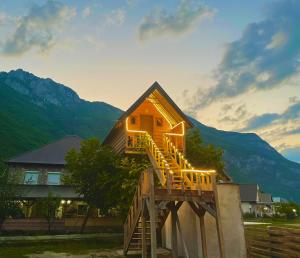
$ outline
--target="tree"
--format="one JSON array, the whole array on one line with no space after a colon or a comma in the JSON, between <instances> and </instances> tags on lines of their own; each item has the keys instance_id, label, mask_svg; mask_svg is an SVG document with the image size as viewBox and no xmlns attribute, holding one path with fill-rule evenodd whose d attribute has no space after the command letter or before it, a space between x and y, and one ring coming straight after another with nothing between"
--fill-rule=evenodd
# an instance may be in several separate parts
<instances>
[{"instance_id":1,"label":"tree","mask_svg":"<svg viewBox=\"0 0 300 258\"><path fill-rule=\"evenodd\" d=\"M276 211L276 213L279 213L279 215L283 215L288 219L292 219L298 217L300 213L300 206L298 204L291 202L287 202L285 203L280 203L275 207Z\"/></svg>"},{"instance_id":2,"label":"tree","mask_svg":"<svg viewBox=\"0 0 300 258\"><path fill-rule=\"evenodd\" d=\"M142 172L151 166L148 158L144 155L138 155L134 157L123 156L119 161L118 166L118 170L120 171L119 176L120 174L119 182L121 183L120 188L121 192L119 202L117 207L122 217L126 216L130 207L132 200L134 195Z\"/></svg>"},{"instance_id":3,"label":"tree","mask_svg":"<svg viewBox=\"0 0 300 258\"><path fill-rule=\"evenodd\" d=\"M188 131L186 139L186 154L187 158L193 166L205 169L215 169L221 179L227 179L228 177L226 174L224 169L223 152L220 148L217 148L210 144L206 145L203 142L201 138L200 133L198 129L192 129Z\"/></svg>"},{"instance_id":4,"label":"tree","mask_svg":"<svg viewBox=\"0 0 300 258\"><path fill-rule=\"evenodd\" d=\"M20 209L19 204L17 200L20 195L20 190L16 187L17 179L17 178L9 173L9 169L8 168L4 163L5 162L0 161L0 231L1 231L3 223L4 223L5 219L18 213L20 213Z\"/></svg>"},{"instance_id":5,"label":"tree","mask_svg":"<svg viewBox=\"0 0 300 258\"><path fill-rule=\"evenodd\" d=\"M49 192L47 197L45 198L40 199L37 205L40 209L41 211L41 215L47 220L48 226L48 233L52 232L51 231L52 224L53 224L56 218L56 214L58 210L60 203L61 199L58 197L53 196L51 192Z\"/></svg>"},{"instance_id":6,"label":"tree","mask_svg":"<svg viewBox=\"0 0 300 258\"><path fill-rule=\"evenodd\" d=\"M81 228L81 233L83 232L88 219L91 213L94 208L99 208L102 214L108 214L110 209L117 206L120 196L120 176L118 173L118 167L119 157L113 153L111 149L101 144L98 139L92 138L82 142L81 147L79 152L73 149L67 154L66 158L67 166L66 164L67 174L65 182L74 186L77 193L83 195L84 200L88 205L88 210Z\"/></svg>"}]
</instances>

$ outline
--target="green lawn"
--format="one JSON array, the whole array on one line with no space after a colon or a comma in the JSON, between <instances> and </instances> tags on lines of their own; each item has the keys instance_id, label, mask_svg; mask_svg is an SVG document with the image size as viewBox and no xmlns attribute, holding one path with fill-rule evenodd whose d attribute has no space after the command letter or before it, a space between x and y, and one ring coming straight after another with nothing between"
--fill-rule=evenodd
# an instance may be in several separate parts
<instances>
[{"instance_id":1,"label":"green lawn","mask_svg":"<svg viewBox=\"0 0 300 258\"><path fill-rule=\"evenodd\" d=\"M272 218L244 218L244 221L247 222L254 222L265 223L269 223L271 224L267 224L255 225L261 227L273 226L284 227L299 228L300 230L300 217L294 219L290 219Z\"/></svg>"},{"instance_id":2,"label":"green lawn","mask_svg":"<svg viewBox=\"0 0 300 258\"><path fill-rule=\"evenodd\" d=\"M31 257L38 258L48 258L54 254L55 254L57 258L70 257L66 255L84 255L81 257L88 258L125 258L119 253L121 253L123 241L123 236L113 236L105 237L100 237L72 240L59 240L37 241L21 240L12 242L0 243L0 258L27 258ZM142 255L128 255L127 258L138 258ZM157 257L166 258L171 257L167 254L164 255L160 255Z\"/></svg>"},{"instance_id":3,"label":"green lawn","mask_svg":"<svg viewBox=\"0 0 300 258\"><path fill-rule=\"evenodd\" d=\"M79 254L86 254L92 251L99 252L107 250L113 250L122 249L122 237L116 237L112 238L95 238L91 239L71 240L55 240L38 242L28 241L18 241L14 243L4 244L0 244L0 258L21 258L30 257L29 254L40 254L46 252L46 251L58 253ZM106 255L102 257L107 257Z\"/></svg>"}]
</instances>

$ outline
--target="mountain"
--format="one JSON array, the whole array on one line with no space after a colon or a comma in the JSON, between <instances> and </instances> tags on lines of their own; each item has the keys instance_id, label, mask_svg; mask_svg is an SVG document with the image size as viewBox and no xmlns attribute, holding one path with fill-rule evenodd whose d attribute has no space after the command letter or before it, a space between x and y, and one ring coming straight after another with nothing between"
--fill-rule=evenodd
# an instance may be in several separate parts
<instances>
[{"instance_id":1,"label":"mountain","mask_svg":"<svg viewBox=\"0 0 300 258\"><path fill-rule=\"evenodd\" d=\"M0 156L7 158L39 146L67 135L78 135L84 138L94 136L103 139L120 115L122 111L112 106L102 102L90 102L80 99L78 95L71 89L55 82L50 79L42 79L20 69L8 73L0 72Z\"/></svg>"},{"instance_id":2,"label":"mountain","mask_svg":"<svg viewBox=\"0 0 300 258\"><path fill-rule=\"evenodd\" d=\"M243 183L258 183L261 187L263 191L272 193L275 196L281 196L294 201L300 202L300 164L292 161L288 160L280 154L266 142L257 135L253 133L241 133L218 130L214 128L206 126L199 122L193 119L193 123L199 129L205 143L212 144L221 148L224 150L224 157L226 169L229 174L232 178L234 182Z\"/></svg>"},{"instance_id":3,"label":"mountain","mask_svg":"<svg viewBox=\"0 0 300 258\"><path fill-rule=\"evenodd\" d=\"M82 99L71 89L50 79L43 79L20 69L9 72L0 72L0 156L7 158L42 145L67 135L78 135L84 138L94 136L103 139L120 115L122 111L108 104L101 102L89 102ZM224 158L227 171L235 182L246 183L258 183L264 191L269 192L276 196L280 196L300 202L300 164L287 160L266 142L255 134L250 134L222 131L205 125L193 119L195 126L199 128L204 142L216 145L224 150Z\"/></svg>"}]
</instances>

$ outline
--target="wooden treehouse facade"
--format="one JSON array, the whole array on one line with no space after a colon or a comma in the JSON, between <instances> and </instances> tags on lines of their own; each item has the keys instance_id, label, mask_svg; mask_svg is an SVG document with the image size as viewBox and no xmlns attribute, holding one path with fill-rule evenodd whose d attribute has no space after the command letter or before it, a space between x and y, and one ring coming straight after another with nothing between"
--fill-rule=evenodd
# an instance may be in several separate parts
<instances>
[{"instance_id":1,"label":"wooden treehouse facade","mask_svg":"<svg viewBox=\"0 0 300 258\"><path fill-rule=\"evenodd\" d=\"M149 254L153 257L157 257L157 246L171 248L173 257L183 256L192 258L197 257L234 257L226 250L226 242L224 238L218 200L218 196L224 194L217 191L216 171L194 167L187 159L185 155L186 143L185 139L187 130L194 126L191 122L166 93L158 83L154 83L119 119L103 143L110 145L116 153L137 154L143 154L148 156L152 166L141 175L124 227L124 254L132 250L140 250L144 258ZM206 213L213 218L217 241L217 247L210 244L207 235L211 235L209 225L205 220ZM187 230L189 221L196 218L199 228ZM194 232L200 232L197 241L192 236ZM239 257L243 257L243 250L239 252ZM210 251L210 249L217 248L218 250ZM216 256L211 255L216 252Z\"/></svg>"}]
</instances>

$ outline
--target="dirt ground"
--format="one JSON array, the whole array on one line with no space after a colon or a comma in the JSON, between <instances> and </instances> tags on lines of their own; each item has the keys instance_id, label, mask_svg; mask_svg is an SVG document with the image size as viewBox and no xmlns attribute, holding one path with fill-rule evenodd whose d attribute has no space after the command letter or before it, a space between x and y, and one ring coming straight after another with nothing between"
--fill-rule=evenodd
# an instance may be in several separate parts
<instances>
[{"instance_id":1,"label":"dirt ground","mask_svg":"<svg viewBox=\"0 0 300 258\"><path fill-rule=\"evenodd\" d=\"M123 258L123 251L121 250L104 250L102 251L96 251L94 252L92 251L87 254L81 254L77 255L65 253L45 252L41 254L37 254L29 255L30 258L111 258L115 257L118 258ZM171 258L169 250L159 249L158 252L158 257L165 258L169 258L170 256ZM140 254L136 254L132 253L127 256L127 257L134 258L140 257Z\"/></svg>"}]
</instances>

